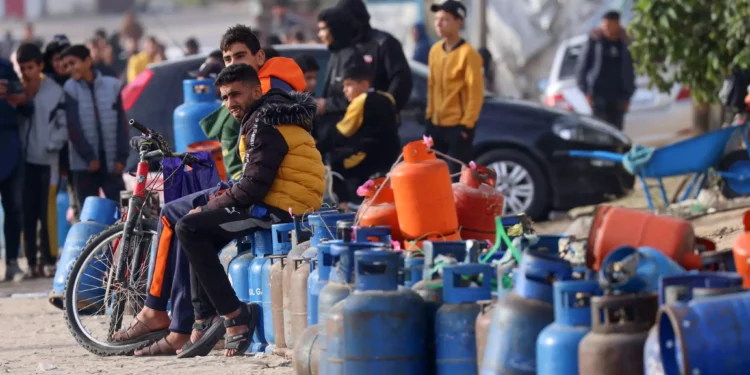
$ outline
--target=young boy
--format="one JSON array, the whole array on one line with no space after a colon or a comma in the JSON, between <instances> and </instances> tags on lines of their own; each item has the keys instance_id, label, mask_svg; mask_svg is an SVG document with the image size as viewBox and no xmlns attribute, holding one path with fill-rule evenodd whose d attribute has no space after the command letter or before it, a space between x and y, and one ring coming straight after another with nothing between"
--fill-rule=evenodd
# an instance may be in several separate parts
<instances>
[{"instance_id":1,"label":"young boy","mask_svg":"<svg viewBox=\"0 0 750 375\"><path fill-rule=\"evenodd\" d=\"M305 92L309 93L314 95L317 82L318 75L320 68L315 58L311 56L306 54L302 54L294 58L294 59L298 66L302 69L306 83Z\"/></svg>"},{"instance_id":2,"label":"young boy","mask_svg":"<svg viewBox=\"0 0 750 375\"><path fill-rule=\"evenodd\" d=\"M333 170L346 178L346 184L335 184L334 189L342 205L352 201L355 197L350 193L375 174L384 174L388 172L400 153L400 143L397 126L395 101L389 93L378 91L371 87L373 76L370 68L363 63L345 68L343 76L343 92L349 103L344 117L317 145L322 154L329 153L330 163Z\"/></svg>"},{"instance_id":3,"label":"young boy","mask_svg":"<svg viewBox=\"0 0 750 375\"><path fill-rule=\"evenodd\" d=\"M55 272L55 260L51 255L48 221L48 208L51 186L57 184L59 153L67 141L67 134L65 109L65 94L62 88L50 78L42 77L43 65L43 54L39 47L31 43L24 43L17 49L16 56L22 75L24 88L29 101L33 101L33 110L20 117L21 140L24 146L23 152L25 173L24 178L23 202L24 218L23 222L24 234L24 246L29 267L28 272L29 277L53 277ZM37 223L41 222L40 246L39 250L42 256L42 262L37 264Z\"/></svg>"}]
</instances>

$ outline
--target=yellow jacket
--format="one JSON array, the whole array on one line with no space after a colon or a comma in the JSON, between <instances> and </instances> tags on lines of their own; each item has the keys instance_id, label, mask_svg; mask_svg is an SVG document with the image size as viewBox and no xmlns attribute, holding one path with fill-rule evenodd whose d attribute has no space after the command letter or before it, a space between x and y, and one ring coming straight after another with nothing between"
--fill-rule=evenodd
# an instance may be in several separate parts
<instances>
[{"instance_id":1,"label":"yellow jacket","mask_svg":"<svg viewBox=\"0 0 750 375\"><path fill-rule=\"evenodd\" d=\"M432 47L429 54L429 69L427 97L426 119L431 121L435 126L452 126L463 125L469 128L473 128L478 120L484 97L484 83L482 69L482 57L467 43L463 40L453 50L446 52L444 46L445 42L441 40Z\"/></svg>"},{"instance_id":2,"label":"yellow jacket","mask_svg":"<svg viewBox=\"0 0 750 375\"><path fill-rule=\"evenodd\" d=\"M129 83L133 81L140 73L144 71L151 62L151 58L147 52L143 51L139 53L130 57L128 61L127 68L127 82Z\"/></svg>"}]
</instances>

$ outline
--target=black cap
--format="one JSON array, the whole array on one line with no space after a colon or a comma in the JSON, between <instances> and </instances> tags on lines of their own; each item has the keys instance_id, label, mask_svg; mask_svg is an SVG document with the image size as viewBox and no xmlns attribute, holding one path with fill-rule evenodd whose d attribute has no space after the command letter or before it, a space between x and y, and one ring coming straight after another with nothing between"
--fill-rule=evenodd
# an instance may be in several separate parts
<instances>
[{"instance_id":1,"label":"black cap","mask_svg":"<svg viewBox=\"0 0 750 375\"><path fill-rule=\"evenodd\" d=\"M451 14L458 18L465 19L467 11L463 3L458 1L452 0L448 0L438 4L432 4L430 8L433 13L437 12L441 10Z\"/></svg>"},{"instance_id":2,"label":"black cap","mask_svg":"<svg viewBox=\"0 0 750 375\"><path fill-rule=\"evenodd\" d=\"M224 67L221 63L213 61L208 61L203 63L197 71L192 71L188 73L190 76L195 78L200 77L215 79L217 75L221 72Z\"/></svg>"}]
</instances>

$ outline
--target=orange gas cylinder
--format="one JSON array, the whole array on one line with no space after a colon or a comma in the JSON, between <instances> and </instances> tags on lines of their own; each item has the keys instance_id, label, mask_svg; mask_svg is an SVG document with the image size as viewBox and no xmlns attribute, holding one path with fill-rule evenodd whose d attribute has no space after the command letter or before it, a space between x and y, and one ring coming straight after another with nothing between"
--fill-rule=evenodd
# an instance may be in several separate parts
<instances>
[{"instance_id":1,"label":"orange gas cylinder","mask_svg":"<svg viewBox=\"0 0 750 375\"><path fill-rule=\"evenodd\" d=\"M365 198L357 213L357 217L361 226L390 226L392 239L399 242L403 240L399 226L398 216L395 204L393 191L389 182L384 178L379 178L374 180L370 180L366 183L357 189L357 193Z\"/></svg>"},{"instance_id":2,"label":"orange gas cylinder","mask_svg":"<svg viewBox=\"0 0 750 375\"><path fill-rule=\"evenodd\" d=\"M394 167L391 173L391 181L397 212L398 220L402 235L407 240L430 240L434 241L451 240L458 238L458 222L449 169L446 162L437 158L434 152L428 148L423 141L415 141L406 145L403 149L404 161Z\"/></svg>"},{"instance_id":3,"label":"orange gas cylinder","mask_svg":"<svg viewBox=\"0 0 750 375\"><path fill-rule=\"evenodd\" d=\"M733 248L733 252L735 264L737 272L743 279L743 286L746 288L750 288L750 264L747 263L750 261L750 210L747 210L744 215L743 221L745 232L736 238Z\"/></svg>"},{"instance_id":4,"label":"orange gas cylinder","mask_svg":"<svg viewBox=\"0 0 750 375\"><path fill-rule=\"evenodd\" d=\"M701 269L702 265L700 255L695 252L696 244L696 238L692 224L688 221L671 217L659 216L648 212L614 206L602 206L595 212L588 240L587 264L594 270L598 271L604 258L613 250L621 246L648 247L654 248L671 258L688 270Z\"/></svg>"},{"instance_id":5,"label":"orange gas cylinder","mask_svg":"<svg viewBox=\"0 0 750 375\"><path fill-rule=\"evenodd\" d=\"M460 181L452 185L460 230L461 239L491 240L495 241L495 217L502 215L504 199L503 195L495 189L496 179L496 173L483 166L477 166L476 169L468 168L463 168L461 174Z\"/></svg>"},{"instance_id":6,"label":"orange gas cylinder","mask_svg":"<svg viewBox=\"0 0 750 375\"><path fill-rule=\"evenodd\" d=\"M222 150L221 146L221 142L213 140L208 140L194 143L189 145L187 149L189 152L210 151L216 165L219 176L222 181L227 181L227 173L226 168L224 164Z\"/></svg>"}]
</instances>

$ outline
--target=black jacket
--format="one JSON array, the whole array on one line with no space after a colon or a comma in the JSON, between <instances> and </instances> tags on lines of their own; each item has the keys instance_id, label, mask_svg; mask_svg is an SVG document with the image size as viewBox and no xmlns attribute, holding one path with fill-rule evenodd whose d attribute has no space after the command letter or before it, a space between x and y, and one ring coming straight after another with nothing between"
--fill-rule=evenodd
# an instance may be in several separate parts
<instances>
[{"instance_id":1,"label":"black jacket","mask_svg":"<svg viewBox=\"0 0 750 375\"><path fill-rule=\"evenodd\" d=\"M390 93L395 100L397 112L403 109L409 99L412 89L412 73L400 42L389 33L372 28L369 23L370 15L362 0L340 0L337 5L351 14L353 20L357 20L357 29L354 39L355 45L365 60L373 65L374 77L373 88Z\"/></svg>"},{"instance_id":2,"label":"black jacket","mask_svg":"<svg viewBox=\"0 0 750 375\"><path fill-rule=\"evenodd\" d=\"M319 14L319 19L326 23L335 42L327 48L332 52L328 65L322 97L326 99L325 110L326 118L321 120L325 123L330 123L338 120L343 116L349 103L343 94L343 71L348 67L363 60L362 56L354 45L354 36L356 29L350 15L338 8L328 8Z\"/></svg>"},{"instance_id":3,"label":"black jacket","mask_svg":"<svg viewBox=\"0 0 750 375\"><path fill-rule=\"evenodd\" d=\"M587 42L582 50L576 69L576 79L579 89L586 95L609 100L629 100L635 91L635 74L632 60L628 47L628 36L623 32L619 42L607 42L602 33L601 29L596 28L591 33ZM612 59L607 60L604 55L612 53L611 49L615 49L617 58L614 62L615 66L603 66L608 61L612 62Z\"/></svg>"}]
</instances>

